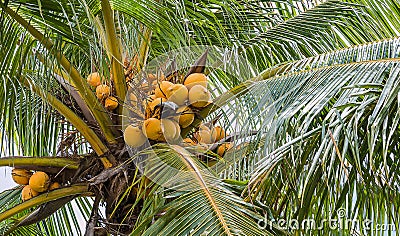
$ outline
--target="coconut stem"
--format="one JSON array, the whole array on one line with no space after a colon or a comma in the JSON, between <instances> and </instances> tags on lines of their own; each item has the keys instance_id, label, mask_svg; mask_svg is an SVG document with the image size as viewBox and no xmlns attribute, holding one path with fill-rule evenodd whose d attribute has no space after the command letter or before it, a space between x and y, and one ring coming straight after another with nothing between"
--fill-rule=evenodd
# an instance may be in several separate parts
<instances>
[{"instance_id":1,"label":"coconut stem","mask_svg":"<svg viewBox=\"0 0 400 236\"><path fill-rule=\"evenodd\" d=\"M4 158L0 158L0 166L11 166L9 167L18 166L37 166L54 167L58 167L62 168L64 167L68 169L78 169L79 165L79 160L69 158L53 157L37 157L15 156L11 156Z\"/></svg>"},{"instance_id":2,"label":"coconut stem","mask_svg":"<svg viewBox=\"0 0 400 236\"><path fill-rule=\"evenodd\" d=\"M136 67L136 71L139 72L140 72L146 63L148 56L150 45L151 40L152 32L151 30L144 26L142 31L142 35L139 37L142 37L142 41L140 45Z\"/></svg>"},{"instance_id":3,"label":"coconut stem","mask_svg":"<svg viewBox=\"0 0 400 236\"><path fill-rule=\"evenodd\" d=\"M116 96L122 101L124 100L126 96L127 88L124 74L122 56L122 47L120 41L117 37L115 26L114 18L112 9L108 0L102 0L101 3L103 14L105 28L107 40L107 47L110 52L111 56L112 71L111 71L115 89ZM118 114L122 114L122 105L117 110ZM119 122L121 125L121 119L119 116Z\"/></svg>"}]
</instances>

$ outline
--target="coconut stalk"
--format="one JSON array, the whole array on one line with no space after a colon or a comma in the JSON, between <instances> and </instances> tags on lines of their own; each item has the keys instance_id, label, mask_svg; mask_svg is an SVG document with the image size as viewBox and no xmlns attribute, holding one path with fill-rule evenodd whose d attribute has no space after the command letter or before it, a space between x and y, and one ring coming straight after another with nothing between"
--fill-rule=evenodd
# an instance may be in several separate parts
<instances>
[{"instance_id":1,"label":"coconut stalk","mask_svg":"<svg viewBox=\"0 0 400 236\"><path fill-rule=\"evenodd\" d=\"M112 122L105 109L98 100L78 71L62 53L54 48L54 43L50 39L46 37L40 32L19 15L10 8L5 6L3 3L1 6L7 14L11 17L23 27L46 48L51 53L55 56L56 59L64 69L69 75L73 83L81 95L83 99L90 109L93 115L99 124L100 128L106 139L108 143L113 144L117 143L115 136L117 132L114 128Z\"/></svg>"},{"instance_id":2,"label":"coconut stalk","mask_svg":"<svg viewBox=\"0 0 400 236\"><path fill-rule=\"evenodd\" d=\"M117 37L114 20L113 12L111 8L110 4L108 0L102 0L101 3L104 21L106 37L106 41L107 47L111 54L111 63L112 67L111 71L112 77L114 83L116 95L123 102L126 96L127 88L124 74L122 58L122 50L121 46L120 41ZM123 109L120 105L117 109L118 114L122 114ZM121 123L121 115L119 118L119 123Z\"/></svg>"},{"instance_id":3,"label":"coconut stalk","mask_svg":"<svg viewBox=\"0 0 400 236\"><path fill-rule=\"evenodd\" d=\"M4 158L0 158L0 166L11 166L9 167L18 166L36 166L53 167L57 167L69 169L78 169L79 165L79 160L69 158L57 157L36 157L16 156L11 156Z\"/></svg>"},{"instance_id":4,"label":"coconut stalk","mask_svg":"<svg viewBox=\"0 0 400 236\"><path fill-rule=\"evenodd\" d=\"M150 46L150 42L152 34L152 31L146 27L144 25L142 33L143 35L141 41L140 47L139 48L138 59L136 65L136 71L139 72L141 71L146 63L148 56Z\"/></svg>"}]
</instances>

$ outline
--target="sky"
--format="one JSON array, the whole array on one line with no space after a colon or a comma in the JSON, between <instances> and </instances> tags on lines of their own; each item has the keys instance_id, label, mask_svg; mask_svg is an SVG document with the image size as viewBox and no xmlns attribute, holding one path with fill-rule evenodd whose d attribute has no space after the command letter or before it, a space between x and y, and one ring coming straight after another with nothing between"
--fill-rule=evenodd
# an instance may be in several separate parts
<instances>
[{"instance_id":1,"label":"sky","mask_svg":"<svg viewBox=\"0 0 400 236\"><path fill-rule=\"evenodd\" d=\"M11 173L12 168L8 167L0 167L0 180L1 178L0 185L0 192L2 192L7 189L13 188L14 187L18 185L12 180Z\"/></svg>"}]
</instances>

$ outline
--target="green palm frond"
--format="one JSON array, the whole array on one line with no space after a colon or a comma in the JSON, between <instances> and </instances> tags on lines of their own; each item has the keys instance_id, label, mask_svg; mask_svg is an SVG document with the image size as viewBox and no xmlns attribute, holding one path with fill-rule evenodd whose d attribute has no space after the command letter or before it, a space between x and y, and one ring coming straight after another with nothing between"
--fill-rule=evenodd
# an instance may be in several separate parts
<instances>
[{"instance_id":1,"label":"green palm frond","mask_svg":"<svg viewBox=\"0 0 400 236\"><path fill-rule=\"evenodd\" d=\"M78 198L68 203L57 211L57 212L46 219L42 221L38 222L38 227L42 232L46 232L45 236L46 235L61 235L66 233L64 232L68 232L72 235L81 235L83 231L82 226L84 225L83 222L85 222L89 219L92 206L92 202L87 198ZM25 226L20 228L30 227L29 226ZM79 209L79 212L76 210Z\"/></svg>"},{"instance_id":2,"label":"green palm frond","mask_svg":"<svg viewBox=\"0 0 400 236\"><path fill-rule=\"evenodd\" d=\"M400 9L396 1L342 1L331 0L322 3L315 7L300 13L281 23L269 28L267 27L256 36L248 41L252 46L248 49L249 61L256 64L261 70L290 61L294 61L345 48L369 42L373 42L399 36L398 26ZM381 15L388 15L388 17L382 19ZM385 13L386 9L390 9L390 13Z\"/></svg>"},{"instance_id":3,"label":"green palm frond","mask_svg":"<svg viewBox=\"0 0 400 236\"><path fill-rule=\"evenodd\" d=\"M33 1L27 0L29 1L8 1L8 6L13 9L18 9L18 14L29 20L30 24L31 24L49 37L53 38L58 37L62 38L63 41L80 47L83 49L88 49L89 43L86 37L90 37L92 30L90 26L91 14L98 13L100 9L100 1L91 1L87 2L81 1L72 2L66 1L52 1L52 0L44 2Z\"/></svg>"},{"instance_id":4,"label":"green palm frond","mask_svg":"<svg viewBox=\"0 0 400 236\"><path fill-rule=\"evenodd\" d=\"M69 202L79 194L87 192L87 187L81 186L74 186L66 189L71 197L67 197L69 201L58 204L59 200L53 201L56 199L60 199L63 193L62 189L56 190L40 197L26 202L21 202L21 186L12 190L7 190L2 193L3 197L0 198L4 207L0 216L1 218L1 233L4 234L18 235L18 232L23 232L27 230L37 230L44 235L61 235L66 232L70 232L74 234L81 234L80 226L83 224L77 220L77 216L88 217L91 206L87 199L81 198L71 202ZM44 203L43 209L39 208L31 212L31 207L42 203ZM72 211L72 203L75 203L75 209L80 209L80 213L75 213ZM35 227L31 227L35 221L38 221ZM49 202L50 206L46 209L46 202Z\"/></svg>"},{"instance_id":5,"label":"green palm frond","mask_svg":"<svg viewBox=\"0 0 400 236\"><path fill-rule=\"evenodd\" d=\"M318 215L317 220L336 215L335 211L344 206L348 218L357 218L365 214L378 222L382 222L380 216L370 215L368 209L379 206L387 210L383 214L398 224L399 220L397 213L392 207L386 207L396 203L392 200L382 202L378 199L359 202L354 206L358 213L351 207L352 196L363 199L373 192L378 194L385 193L397 198L399 169L397 140L399 123L398 94L400 87L398 82L399 64L398 54L389 54L398 44L398 39L392 40L340 51L321 56L326 59L333 58L322 63L316 57L306 61L311 63L298 63L313 69L296 72L291 72L257 84L263 90L268 89L276 100L272 105L277 112L275 136L273 144L276 148L265 157L260 160L254 172L250 185L256 193L253 198L261 200L272 206L276 217L304 219L315 213L326 213L322 216ZM374 47L374 56L370 52L370 47Z\"/></svg>"},{"instance_id":6,"label":"green palm frond","mask_svg":"<svg viewBox=\"0 0 400 236\"><path fill-rule=\"evenodd\" d=\"M87 198L78 198L58 209L53 209L58 211L51 215L47 219L37 222L37 224L33 224L15 227L12 232L8 231L9 235L62 235L66 232L69 232L74 235L80 235L82 231L82 223L81 218L88 219L90 215L91 203ZM7 197L2 197L2 206L6 206L0 211L3 211L12 206L20 203L21 188L17 188L11 194L9 190L2 193L3 194L7 194ZM12 220L2 221L0 225L0 233L3 235L17 223L18 223L18 219L10 219ZM21 213L22 219L25 219L25 214L31 214L30 210L25 212ZM79 212L75 211L79 208Z\"/></svg>"},{"instance_id":7,"label":"green palm frond","mask_svg":"<svg viewBox=\"0 0 400 236\"><path fill-rule=\"evenodd\" d=\"M243 234L248 235L263 235L267 233L259 228L256 222L262 218L258 213L254 211L254 207L242 201L240 197L234 194L227 185L222 182L218 177L206 168L189 152L182 147L176 146L161 146L156 147L148 154L152 155L137 164L143 165L145 176L169 189L165 193L167 199L171 197L174 199L160 209L158 209L162 216L158 219L145 231L140 235L185 235L189 234L198 235L204 234L211 235L218 235L222 234L231 235ZM139 230L133 234L139 234ZM151 154L154 151L156 155Z\"/></svg>"},{"instance_id":8,"label":"green palm frond","mask_svg":"<svg viewBox=\"0 0 400 236\"><path fill-rule=\"evenodd\" d=\"M6 18L3 22L4 27L10 31L10 34L6 34L3 30L1 34L2 39L1 50L1 58L3 58L0 70L3 85L1 90L2 104L1 114L2 118L2 145L4 146L6 153L12 154L21 153L25 155L49 155L53 153L56 148L56 140L59 134L57 121L57 117L51 114L52 109L35 96L29 91L24 90L19 81L14 79L20 73L21 67L20 61L23 61L24 50L30 50L31 46L23 47L18 47L19 42L21 42L21 31L18 29ZM18 140L17 146L11 141Z\"/></svg>"}]
</instances>

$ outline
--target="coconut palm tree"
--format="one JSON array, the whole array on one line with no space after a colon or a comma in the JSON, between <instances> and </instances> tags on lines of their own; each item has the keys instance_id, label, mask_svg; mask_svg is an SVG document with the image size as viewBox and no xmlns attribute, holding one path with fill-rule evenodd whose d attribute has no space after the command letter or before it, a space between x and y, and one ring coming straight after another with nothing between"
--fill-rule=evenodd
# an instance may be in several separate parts
<instances>
[{"instance_id":1,"label":"coconut palm tree","mask_svg":"<svg viewBox=\"0 0 400 236\"><path fill-rule=\"evenodd\" d=\"M0 17L1 134L2 156L0 166L47 172L52 182L57 181L61 186L25 201L21 201L21 185L0 193L0 231L2 235L77 235L83 232L87 235L211 235L352 234L382 234L386 228L375 230L378 223L390 230L400 231L399 167L399 89L400 4L395 0L338 0L316 1L297 0L243 1L120 1L116 0L38 1L2 1ZM185 74L200 72L207 74L213 102L196 112L193 124L181 130L181 138L192 137L201 122L217 123L223 127L232 146L223 156L215 154L218 144L205 147L150 142L141 149L128 147L124 141L123 132L127 124L141 119L130 116L129 93L140 90L150 71L159 77L175 76L175 65L183 54L184 65L179 72ZM92 72L98 72L102 83L110 85L119 105L114 111L107 110L85 78ZM164 54L176 50L184 53Z\"/></svg>"}]
</instances>

